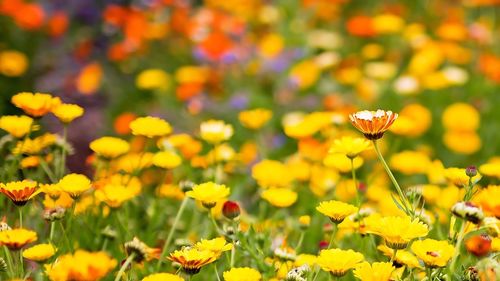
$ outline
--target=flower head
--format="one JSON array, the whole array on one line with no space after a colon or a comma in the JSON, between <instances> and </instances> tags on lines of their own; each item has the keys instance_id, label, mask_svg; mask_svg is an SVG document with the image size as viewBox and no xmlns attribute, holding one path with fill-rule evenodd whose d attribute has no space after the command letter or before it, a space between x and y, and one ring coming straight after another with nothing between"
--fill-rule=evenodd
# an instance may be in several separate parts
<instances>
[{"instance_id":1,"label":"flower head","mask_svg":"<svg viewBox=\"0 0 500 281\"><path fill-rule=\"evenodd\" d=\"M365 219L368 233L372 233L382 237L390 248L395 249L402 249L406 248L410 241L416 238L423 237L427 235L429 231L427 225L417 219L412 220L409 216L401 217L394 216L384 217L373 216Z\"/></svg>"},{"instance_id":2,"label":"flower head","mask_svg":"<svg viewBox=\"0 0 500 281\"><path fill-rule=\"evenodd\" d=\"M72 173L74 174L69 174L63 177L57 184L58 188L63 191L69 194L72 198L76 198L80 196L84 192L91 188L91 181L84 175L80 174L76 174Z\"/></svg>"},{"instance_id":3,"label":"flower head","mask_svg":"<svg viewBox=\"0 0 500 281\"><path fill-rule=\"evenodd\" d=\"M23 251L23 257L30 260L40 262L46 261L54 255L56 251L56 248L51 244L39 244L34 246L33 246Z\"/></svg>"},{"instance_id":4,"label":"flower head","mask_svg":"<svg viewBox=\"0 0 500 281\"><path fill-rule=\"evenodd\" d=\"M260 196L274 206L282 208L285 208L290 206L295 203L298 197L298 194L294 191L287 188L271 188L264 190Z\"/></svg>"},{"instance_id":5,"label":"flower head","mask_svg":"<svg viewBox=\"0 0 500 281\"><path fill-rule=\"evenodd\" d=\"M61 122L66 124L70 123L75 119L83 115L84 111L85 110L81 107L75 104L60 104L53 108L52 112Z\"/></svg>"},{"instance_id":6,"label":"flower head","mask_svg":"<svg viewBox=\"0 0 500 281\"><path fill-rule=\"evenodd\" d=\"M354 272L355 277L363 281L386 281L390 280L393 272L396 268L389 262L375 262L371 264L367 262L363 262L355 266Z\"/></svg>"},{"instance_id":7,"label":"flower head","mask_svg":"<svg viewBox=\"0 0 500 281\"><path fill-rule=\"evenodd\" d=\"M21 138L27 134L31 130L33 122L33 119L24 115L20 116L8 115L0 117L0 129L7 131L11 135L16 138Z\"/></svg>"},{"instance_id":8,"label":"flower head","mask_svg":"<svg viewBox=\"0 0 500 281\"><path fill-rule=\"evenodd\" d=\"M483 189L474 197L473 202L479 205L487 215L493 216L500 219L500 200L496 199L500 197L500 185L489 185L487 188Z\"/></svg>"},{"instance_id":9,"label":"flower head","mask_svg":"<svg viewBox=\"0 0 500 281\"><path fill-rule=\"evenodd\" d=\"M74 254L68 254L60 256L55 263L46 266L46 271L47 275L51 281L71 280L80 281L95 281L100 280L116 267L117 261L108 256L108 254L104 252L89 252L81 250L76 250Z\"/></svg>"},{"instance_id":10,"label":"flower head","mask_svg":"<svg viewBox=\"0 0 500 281\"><path fill-rule=\"evenodd\" d=\"M251 129L256 130L260 128L267 123L272 116L272 111L266 109L258 108L259 109L248 110L240 112L238 116L239 120L242 124L245 127Z\"/></svg>"},{"instance_id":11,"label":"flower head","mask_svg":"<svg viewBox=\"0 0 500 281\"><path fill-rule=\"evenodd\" d=\"M293 177L287 167L282 163L278 161L264 159L258 163L253 166L252 171L252 176L257 182L260 186L265 188L270 187L285 187L289 185L293 181Z\"/></svg>"},{"instance_id":12,"label":"flower head","mask_svg":"<svg viewBox=\"0 0 500 281\"><path fill-rule=\"evenodd\" d=\"M125 243L125 249L128 255L134 254L134 261L138 263L142 263L144 260L148 261L154 258L158 258L160 253L160 249L158 248L151 248L141 241L136 237L135 236L132 240Z\"/></svg>"},{"instance_id":13,"label":"flower head","mask_svg":"<svg viewBox=\"0 0 500 281\"><path fill-rule=\"evenodd\" d=\"M421 266L417 258L411 252L404 250L398 250L394 259L394 263L398 265L404 265L410 268L421 268ZM386 256L390 258L394 257L394 250L386 246L385 244L381 244L376 248L380 251Z\"/></svg>"},{"instance_id":14,"label":"flower head","mask_svg":"<svg viewBox=\"0 0 500 281\"><path fill-rule=\"evenodd\" d=\"M476 224L480 223L483 219L484 218L484 214L481 208L470 202L458 202L452 206L451 211L452 214L460 218L464 219L473 223Z\"/></svg>"},{"instance_id":15,"label":"flower head","mask_svg":"<svg viewBox=\"0 0 500 281\"><path fill-rule=\"evenodd\" d=\"M352 250L330 249L322 250L319 255L317 260L317 264L325 271L330 272L333 276L340 277L344 275L351 269L364 260L364 256L360 253Z\"/></svg>"},{"instance_id":16,"label":"flower head","mask_svg":"<svg viewBox=\"0 0 500 281\"><path fill-rule=\"evenodd\" d=\"M255 270L255 269L247 267L242 267L238 268L232 268L228 271L223 272L223 277L225 281L260 281L262 277L259 271Z\"/></svg>"},{"instance_id":17,"label":"flower head","mask_svg":"<svg viewBox=\"0 0 500 281\"><path fill-rule=\"evenodd\" d=\"M53 97L51 94L37 93L22 92L15 95L11 98L11 102L17 107L22 109L25 113L33 117L40 117L46 114L56 107L61 104L61 100L57 97Z\"/></svg>"},{"instance_id":18,"label":"flower head","mask_svg":"<svg viewBox=\"0 0 500 281\"><path fill-rule=\"evenodd\" d=\"M228 197L230 193L230 189L224 185L217 184L212 182L208 182L200 184L194 186L191 191L186 192L186 195L196 200L201 201L203 205L207 208L211 208L215 206L216 202L220 201Z\"/></svg>"},{"instance_id":19,"label":"flower head","mask_svg":"<svg viewBox=\"0 0 500 281\"><path fill-rule=\"evenodd\" d=\"M0 244L4 245L11 250L18 250L22 248L26 245L37 240L37 233L33 231L22 228L16 228L18 229L13 229L2 231L0 233Z\"/></svg>"},{"instance_id":20,"label":"flower head","mask_svg":"<svg viewBox=\"0 0 500 281\"><path fill-rule=\"evenodd\" d=\"M172 151L163 151L159 152L154 155L152 160L154 165L161 168L167 169L171 169L175 168L181 164L182 160L180 156L179 155Z\"/></svg>"},{"instance_id":21,"label":"flower head","mask_svg":"<svg viewBox=\"0 0 500 281\"><path fill-rule=\"evenodd\" d=\"M177 275L169 273L154 273L143 278L142 281L183 281L185 280L181 277Z\"/></svg>"},{"instance_id":22,"label":"flower head","mask_svg":"<svg viewBox=\"0 0 500 281\"><path fill-rule=\"evenodd\" d=\"M95 152L98 156L109 159L115 158L128 152L130 148L129 143L119 138L111 137L102 137L92 141L89 146L91 150Z\"/></svg>"},{"instance_id":23,"label":"flower head","mask_svg":"<svg viewBox=\"0 0 500 281\"><path fill-rule=\"evenodd\" d=\"M355 213L359 209L355 206L339 201L331 200L329 201L325 201L321 202L316 208L316 210L328 217L334 223L340 223L348 216Z\"/></svg>"},{"instance_id":24,"label":"flower head","mask_svg":"<svg viewBox=\"0 0 500 281\"><path fill-rule=\"evenodd\" d=\"M366 138L370 140L376 140L382 138L383 134L385 133L398 117L398 114L391 111L385 111L380 109L376 111L361 111L350 115L349 117L353 126L363 133Z\"/></svg>"},{"instance_id":25,"label":"flower head","mask_svg":"<svg viewBox=\"0 0 500 281\"><path fill-rule=\"evenodd\" d=\"M328 153L336 153L343 154L352 159L359 155L362 152L369 149L371 147L371 143L365 139L361 138L356 138L345 136L340 139L336 139L333 144Z\"/></svg>"},{"instance_id":26,"label":"flower head","mask_svg":"<svg viewBox=\"0 0 500 281\"><path fill-rule=\"evenodd\" d=\"M201 138L206 141L210 143L219 143L223 141L228 140L233 134L233 128L230 124L226 124L224 121L218 120L209 120L204 122L200 126L200 130Z\"/></svg>"},{"instance_id":27,"label":"flower head","mask_svg":"<svg viewBox=\"0 0 500 281\"><path fill-rule=\"evenodd\" d=\"M171 133L172 129L169 123L162 119L155 117L148 116L146 117L140 117L136 119L130 123L130 129L132 130L132 134L135 135L144 136L150 138L168 135Z\"/></svg>"},{"instance_id":28,"label":"flower head","mask_svg":"<svg viewBox=\"0 0 500 281\"><path fill-rule=\"evenodd\" d=\"M22 206L26 204L30 199L37 195L40 191L36 182L29 180L25 180L21 181L10 182L5 184L0 182L0 191L12 200L12 202L18 206Z\"/></svg>"},{"instance_id":29,"label":"flower head","mask_svg":"<svg viewBox=\"0 0 500 281\"><path fill-rule=\"evenodd\" d=\"M191 275L197 274L201 269L204 266L211 263L216 260L216 256L211 251L205 250L200 250L196 248L183 248L183 249L175 251L169 255L168 259L174 262L179 263L184 272Z\"/></svg>"},{"instance_id":30,"label":"flower head","mask_svg":"<svg viewBox=\"0 0 500 281\"><path fill-rule=\"evenodd\" d=\"M220 237L209 240L207 240L203 239L199 242L194 245L195 248L201 251L205 250L210 251L213 253L216 258L218 258L222 253L222 252L230 250L233 248L233 244L229 243L227 243L225 238L221 237Z\"/></svg>"},{"instance_id":31,"label":"flower head","mask_svg":"<svg viewBox=\"0 0 500 281\"><path fill-rule=\"evenodd\" d=\"M427 239L423 240L418 240L412 243L411 249L415 254L420 259L424 262L426 266L431 267L444 267L452 257L454 253L454 247L446 241L440 241L432 239Z\"/></svg>"}]
</instances>

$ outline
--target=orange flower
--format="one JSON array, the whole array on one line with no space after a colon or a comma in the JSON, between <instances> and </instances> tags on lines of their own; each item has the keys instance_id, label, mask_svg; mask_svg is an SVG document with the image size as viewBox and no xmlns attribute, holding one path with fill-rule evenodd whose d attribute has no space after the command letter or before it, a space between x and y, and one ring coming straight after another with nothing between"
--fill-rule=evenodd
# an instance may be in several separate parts
<instances>
[{"instance_id":1,"label":"orange flower","mask_svg":"<svg viewBox=\"0 0 500 281\"><path fill-rule=\"evenodd\" d=\"M382 138L383 134L385 133L398 117L398 114L391 111L385 111L380 109L376 111L362 111L349 115L352 125L364 134L365 137L370 140L376 140Z\"/></svg>"},{"instance_id":2,"label":"orange flower","mask_svg":"<svg viewBox=\"0 0 500 281\"><path fill-rule=\"evenodd\" d=\"M376 30L375 32L373 20L369 17L365 16L356 16L349 19L346 24L347 31L351 34L355 36L364 37L372 37L376 35Z\"/></svg>"},{"instance_id":3,"label":"orange flower","mask_svg":"<svg viewBox=\"0 0 500 281\"><path fill-rule=\"evenodd\" d=\"M93 62L83 67L76 80L76 86L79 92L86 95L90 95L96 92L100 86L102 78L103 73L102 72L102 68L99 63Z\"/></svg>"},{"instance_id":4,"label":"orange flower","mask_svg":"<svg viewBox=\"0 0 500 281\"><path fill-rule=\"evenodd\" d=\"M491 249L492 240L488 235L484 234L482 235L477 235L470 237L467 241L466 239L465 245L468 252L478 257L481 257L487 255Z\"/></svg>"},{"instance_id":5,"label":"orange flower","mask_svg":"<svg viewBox=\"0 0 500 281\"><path fill-rule=\"evenodd\" d=\"M0 182L0 192L1 192L11 199L14 204L18 206L24 206L28 201L30 199L39 193L38 187L36 182L28 180L21 181L11 182L5 184Z\"/></svg>"},{"instance_id":6,"label":"orange flower","mask_svg":"<svg viewBox=\"0 0 500 281\"><path fill-rule=\"evenodd\" d=\"M52 37L58 37L64 34L67 29L69 24L69 20L67 15L65 12L61 11L57 11L52 15L47 24L48 32Z\"/></svg>"}]
</instances>

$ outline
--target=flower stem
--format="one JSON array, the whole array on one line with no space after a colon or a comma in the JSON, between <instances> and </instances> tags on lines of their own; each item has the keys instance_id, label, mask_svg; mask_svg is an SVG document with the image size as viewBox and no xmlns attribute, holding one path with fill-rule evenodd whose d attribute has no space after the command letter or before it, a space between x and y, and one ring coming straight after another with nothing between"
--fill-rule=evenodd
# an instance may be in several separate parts
<instances>
[{"instance_id":1,"label":"flower stem","mask_svg":"<svg viewBox=\"0 0 500 281\"><path fill-rule=\"evenodd\" d=\"M414 218L414 213L411 207L409 206L408 205L408 201L397 181L394 176L388 165L382 155L378 147L377 141L373 140L374 147L377 155L379 159L395 187L397 191L404 209L405 213L413 218Z\"/></svg>"},{"instance_id":2,"label":"flower stem","mask_svg":"<svg viewBox=\"0 0 500 281\"><path fill-rule=\"evenodd\" d=\"M164 245L159 259L158 260L157 266L157 270L159 270L161 266L163 257L164 257L173 237L176 228L182 214L189 199L187 196L185 196L179 208L175 218L172 226L167 237L167 239Z\"/></svg>"},{"instance_id":3,"label":"flower stem","mask_svg":"<svg viewBox=\"0 0 500 281\"><path fill-rule=\"evenodd\" d=\"M396 258L397 253L398 249L393 249L393 254L390 260L391 265L392 264Z\"/></svg>"},{"instance_id":4,"label":"flower stem","mask_svg":"<svg viewBox=\"0 0 500 281\"><path fill-rule=\"evenodd\" d=\"M217 266L215 263L213 265L215 273L216 276L218 281L221 281L218 271Z\"/></svg>"},{"instance_id":5,"label":"flower stem","mask_svg":"<svg viewBox=\"0 0 500 281\"><path fill-rule=\"evenodd\" d=\"M12 257L10 253L10 252L6 246L3 246L4 251L8 266L8 269L9 277L13 278L14 277L14 273Z\"/></svg>"},{"instance_id":6,"label":"flower stem","mask_svg":"<svg viewBox=\"0 0 500 281\"><path fill-rule=\"evenodd\" d=\"M52 244L53 241L53 238L55 226L55 221L51 221L50 225L49 240Z\"/></svg>"},{"instance_id":7,"label":"flower stem","mask_svg":"<svg viewBox=\"0 0 500 281\"><path fill-rule=\"evenodd\" d=\"M460 227L460 231L458 234L457 240L455 246L454 252L450 265L450 274L454 273L457 259L460 253L460 249L461 245L464 235L465 227L467 223L462 222L461 229ZM450 278L452 277L451 275Z\"/></svg>"},{"instance_id":8,"label":"flower stem","mask_svg":"<svg viewBox=\"0 0 500 281\"><path fill-rule=\"evenodd\" d=\"M127 268L131 263L135 256L135 253L132 252L125 261L121 267L114 281L119 281Z\"/></svg>"},{"instance_id":9,"label":"flower stem","mask_svg":"<svg viewBox=\"0 0 500 281\"><path fill-rule=\"evenodd\" d=\"M299 239L299 240L295 249L296 252L299 252L303 242L305 235L305 231L301 231L301 233Z\"/></svg>"},{"instance_id":10,"label":"flower stem","mask_svg":"<svg viewBox=\"0 0 500 281\"><path fill-rule=\"evenodd\" d=\"M23 216L22 207L18 207L19 217L19 222L20 228L23 228Z\"/></svg>"},{"instance_id":11,"label":"flower stem","mask_svg":"<svg viewBox=\"0 0 500 281\"><path fill-rule=\"evenodd\" d=\"M67 126L65 123L63 126L63 144L61 152L61 161L59 174L59 178L62 178L65 172L66 162L66 154L67 136Z\"/></svg>"}]
</instances>

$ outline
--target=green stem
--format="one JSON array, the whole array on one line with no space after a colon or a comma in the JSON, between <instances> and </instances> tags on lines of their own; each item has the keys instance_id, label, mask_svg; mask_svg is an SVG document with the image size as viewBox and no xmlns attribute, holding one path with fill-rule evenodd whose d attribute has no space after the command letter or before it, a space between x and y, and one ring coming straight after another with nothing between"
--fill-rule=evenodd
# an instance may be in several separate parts
<instances>
[{"instance_id":1,"label":"green stem","mask_svg":"<svg viewBox=\"0 0 500 281\"><path fill-rule=\"evenodd\" d=\"M218 281L221 281L218 271L216 263L213 264L213 265L215 273L216 276Z\"/></svg>"},{"instance_id":2,"label":"green stem","mask_svg":"<svg viewBox=\"0 0 500 281\"><path fill-rule=\"evenodd\" d=\"M23 216L22 207L18 207L19 217L19 222L20 228L23 228Z\"/></svg>"},{"instance_id":3,"label":"green stem","mask_svg":"<svg viewBox=\"0 0 500 281\"><path fill-rule=\"evenodd\" d=\"M392 264L396 258L397 253L398 249L393 249L393 254L390 260L391 265Z\"/></svg>"},{"instance_id":4,"label":"green stem","mask_svg":"<svg viewBox=\"0 0 500 281\"><path fill-rule=\"evenodd\" d=\"M135 256L135 253L132 252L127 258L121 267L114 281L119 281L127 268L131 263Z\"/></svg>"},{"instance_id":5,"label":"green stem","mask_svg":"<svg viewBox=\"0 0 500 281\"><path fill-rule=\"evenodd\" d=\"M6 246L3 246L4 251L8 266L8 274L10 278L13 278L14 276L14 271L12 257L10 253L10 252Z\"/></svg>"},{"instance_id":6,"label":"green stem","mask_svg":"<svg viewBox=\"0 0 500 281\"><path fill-rule=\"evenodd\" d=\"M328 247L329 250L334 243L335 236L336 230L336 224L333 224L332 232L331 235Z\"/></svg>"},{"instance_id":7,"label":"green stem","mask_svg":"<svg viewBox=\"0 0 500 281\"><path fill-rule=\"evenodd\" d=\"M62 178L65 172L66 162L66 154L67 136L67 126L65 123L63 126L63 144L61 152L61 161L59 174L59 178Z\"/></svg>"},{"instance_id":8,"label":"green stem","mask_svg":"<svg viewBox=\"0 0 500 281\"><path fill-rule=\"evenodd\" d=\"M214 229L217 235L221 233L221 232L218 226L214 216L212 214L210 210L208 211L208 215L214 227Z\"/></svg>"},{"instance_id":9,"label":"green stem","mask_svg":"<svg viewBox=\"0 0 500 281\"><path fill-rule=\"evenodd\" d=\"M298 253L299 252L303 242L305 235L305 231L301 231L301 233L299 239L299 240L295 249L295 251Z\"/></svg>"},{"instance_id":10,"label":"green stem","mask_svg":"<svg viewBox=\"0 0 500 281\"><path fill-rule=\"evenodd\" d=\"M51 182L54 183L57 181L56 177L50 168L47 163L43 158L42 156L39 156L40 165L48 177Z\"/></svg>"},{"instance_id":11,"label":"green stem","mask_svg":"<svg viewBox=\"0 0 500 281\"><path fill-rule=\"evenodd\" d=\"M377 155L379 159L395 187L397 191L404 209L405 213L413 218L414 218L414 213L411 207L409 206L408 205L408 201L397 181L394 176L388 165L382 155L378 147L377 141L373 140L374 147Z\"/></svg>"},{"instance_id":12,"label":"green stem","mask_svg":"<svg viewBox=\"0 0 500 281\"><path fill-rule=\"evenodd\" d=\"M19 275L22 279L23 278L25 274L24 271L24 267L23 252L21 248L18 252L19 254Z\"/></svg>"},{"instance_id":13,"label":"green stem","mask_svg":"<svg viewBox=\"0 0 500 281\"><path fill-rule=\"evenodd\" d=\"M178 223L186 206L189 199L187 196L185 196L179 208L175 218L172 226L167 237L167 239L164 245L159 260L158 258L157 268L158 272L160 268L162 263L163 257L164 257L173 237L173 235L176 229Z\"/></svg>"},{"instance_id":14,"label":"green stem","mask_svg":"<svg viewBox=\"0 0 500 281\"><path fill-rule=\"evenodd\" d=\"M460 231L458 234L458 237L455 246L454 252L450 265L450 278L452 277L451 274L455 272L455 268L457 259L460 253L460 249L464 234L466 223L463 222L461 226Z\"/></svg>"},{"instance_id":15,"label":"green stem","mask_svg":"<svg viewBox=\"0 0 500 281\"><path fill-rule=\"evenodd\" d=\"M69 240L64 226L62 222L60 220L60 224L62 231L64 240L65 240L69 251L73 252L73 248L72 245Z\"/></svg>"},{"instance_id":16,"label":"green stem","mask_svg":"<svg viewBox=\"0 0 500 281\"><path fill-rule=\"evenodd\" d=\"M432 280L432 268L428 267L426 269L427 280L430 281Z\"/></svg>"},{"instance_id":17,"label":"green stem","mask_svg":"<svg viewBox=\"0 0 500 281\"><path fill-rule=\"evenodd\" d=\"M51 221L50 228L49 236L49 240L52 244L53 241L53 238L55 226L55 221Z\"/></svg>"}]
</instances>

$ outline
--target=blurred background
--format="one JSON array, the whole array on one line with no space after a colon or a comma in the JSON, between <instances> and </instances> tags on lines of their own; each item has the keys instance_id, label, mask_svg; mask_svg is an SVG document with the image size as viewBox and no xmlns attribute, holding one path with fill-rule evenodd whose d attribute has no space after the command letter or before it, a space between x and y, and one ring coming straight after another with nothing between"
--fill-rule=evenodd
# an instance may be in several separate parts
<instances>
[{"instance_id":1,"label":"blurred background","mask_svg":"<svg viewBox=\"0 0 500 281\"><path fill-rule=\"evenodd\" d=\"M65 103L77 103L85 108L86 114L69 127L69 136L77 151L70 159L71 170L84 170L90 141L104 134L113 135L128 134L128 123L136 116L151 115L166 118L178 132L197 132L200 121L212 118L225 120L236 126L238 113L242 110L260 107L273 110L273 120L263 133L263 141L272 158L289 154L297 143L283 132L282 119L292 112L334 111L344 116L356 110L380 108L400 112L404 123L393 132L398 136L398 149L409 148L430 151L447 165L483 163L494 155L499 155L500 101L500 0L377 1L335 0L208 0L204 1L168 0L107 1L103 0L70 1L61 0L0 0L0 114L21 114L10 103L10 97L19 92L47 92L60 97ZM232 142L241 145L254 134L238 125ZM60 130L58 123L49 119L46 124L54 131ZM422 130L421 123L429 124Z\"/></svg>"}]
</instances>

